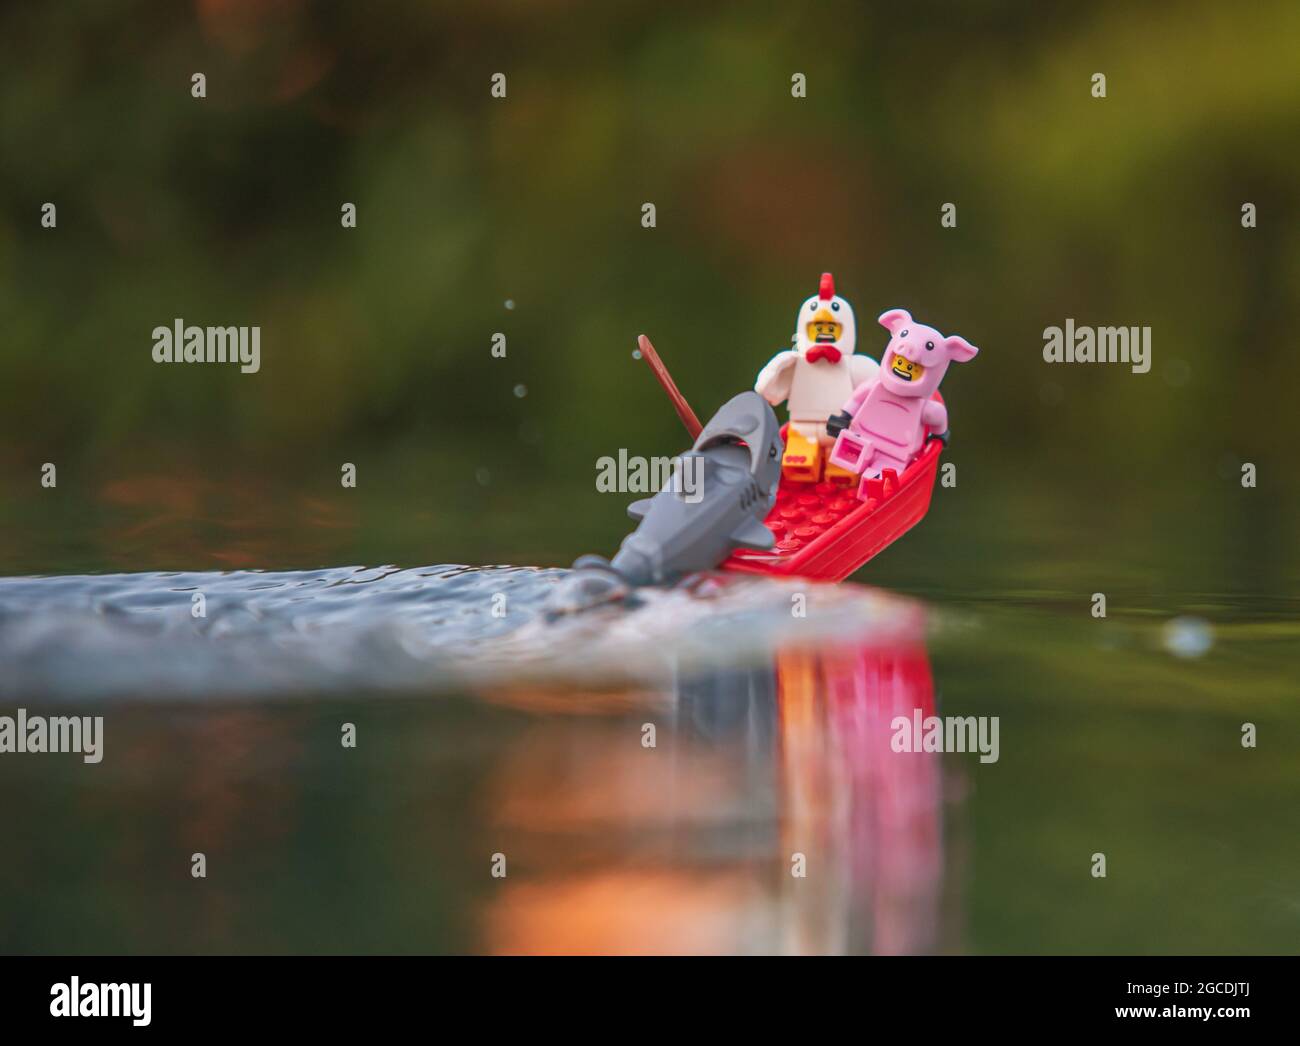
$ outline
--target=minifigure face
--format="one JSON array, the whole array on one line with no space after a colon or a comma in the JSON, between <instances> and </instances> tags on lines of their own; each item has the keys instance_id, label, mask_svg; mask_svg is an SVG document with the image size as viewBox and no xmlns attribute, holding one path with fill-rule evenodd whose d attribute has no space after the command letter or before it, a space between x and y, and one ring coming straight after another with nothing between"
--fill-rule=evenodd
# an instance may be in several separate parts
<instances>
[{"instance_id":1,"label":"minifigure face","mask_svg":"<svg viewBox=\"0 0 1300 1046\"><path fill-rule=\"evenodd\" d=\"M806 333L808 340L816 344L833 344L838 341L844 327L833 315L831 310L825 306L829 303L819 303L822 307L818 309L814 304L815 313L807 324Z\"/></svg>"},{"instance_id":2,"label":"minifigure face","mask_svg":"<svg viewBox=\"0 0 1300 1046\"><path fill-rule=\"evenodd\" d=\"M934 328L915 322L907 311L899 309L883 313L878 320L892 335L883 355L880 379L885 388L899 396L929 398L938 387L951 361L964 362L974 357L979 350L959 336L944 336Z\"/></svg>"},{"instance_id":3,"label":"minifigure face","mask_svg":"<svg viewBox=\"0 0 1300 1046\"><path fill-rule=\"evenodd\" d=\"M909 360L901 354L894 352L889 362L889 367L893 376L910 384L915 381L919 383L926 368L920 363Z\"/></svg>"},{"instance_id":4,"label":"minifigure face","mask_svg":"<svg viewBox=\"0 0 1300 1046\"><path fill-rule=\"evenodd\" d=\"M801 306L796 320L794 341L796 350L802 354L819 345L827 346L834 345L844 356L854 353L856 336L853 310L847 301L834 293L833 282L827 273L822 279L822 287L819 293L805 300Z\"/></svg>"}]
</instances>

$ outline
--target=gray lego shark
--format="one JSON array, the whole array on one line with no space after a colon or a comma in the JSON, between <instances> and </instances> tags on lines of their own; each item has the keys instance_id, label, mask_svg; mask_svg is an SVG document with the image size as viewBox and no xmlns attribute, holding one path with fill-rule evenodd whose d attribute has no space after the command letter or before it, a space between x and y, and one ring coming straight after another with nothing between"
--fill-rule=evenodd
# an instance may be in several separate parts
<instances>
[{"instance_id":1,"label":"gray lego shark","mask_svg":"<svg viewBox=\"0 0 1300 1046\"><path fill-rule=\"evenodd\" d=\"M593 554L576 560L573 573L560 584L549 603L553 612L566 612L622 598L634 587L671 584L686 576L718 566L736 548L764 550L772 548L775 539L763 522L775 501L780 476L783 447L777 417L764 398L752 391L737 395L721 407L700 432L691 450L681 455L680 469L656 496L633 503L627 511L641 524L625 538L611 562ZM694 476L696 483L681 479Z\"/></svg>"}]
</instances>

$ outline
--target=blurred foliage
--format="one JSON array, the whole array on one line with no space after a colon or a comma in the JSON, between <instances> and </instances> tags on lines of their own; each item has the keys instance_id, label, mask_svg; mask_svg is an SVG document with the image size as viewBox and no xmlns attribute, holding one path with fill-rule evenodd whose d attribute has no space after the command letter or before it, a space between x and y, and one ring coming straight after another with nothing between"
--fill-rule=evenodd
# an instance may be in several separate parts
<instances>
[{"instance_id":1,"label":"blurred foliage","mask_svg":"<svg viewBox=\"0 0 1300 1046\"><path fill-rule=\"evenodd\" d=\"M1031 545L1052 534L1042 562L1116 556L1115 572L1129 578L1155 557L1166 576L1217 587L1246 574L1268 587L1295 580L1296 485L1285 396L1300 386L1300 355L1292 350L1300 270L1296 185L1300 184L1300 9L1293 3L857 5L539 3L315 5L289 0L12 5L0 18L0 418L6 571L174 565L302 565L334 559L563 561L621 536L623 499L596 496L593 463L604 453L672 454L683 441L674 416L632 350L638 333L649 332L700 414L740 389L789 337L795 308L826 268L858 310L863 350L880 352L873 316L898 305L984 349L946 381L961 479L931 542L935 562L999 576L1032 569ZM179 316L192 324L262 325L262 370L153 364L150 330ZM1041 331L1070 317L1082 324L1152 326L1153 370L1044 364ZM267 516L267 540L223 561L214 546L244 541L257 514ZM884 580L915 580L915 562L885 562ZM39 488L42 462L59 463L59 492ZM1240 489L1239 462L1259 465L1259 490ZM358 490L339 489L342 461L359 464ZM309 505L333 519L342 538L327 540ZM43 202L58 204L58 230L39 227ZM342 202L358 205L358 229L340 228ZM1259 228L1240 227L1242 202L1257 204ZM957 203L958 228L940 228L940 206ZM507 73L508 98L490 98L489 78ZM790 97L795 71L808 74L808 98ZM640 227L644 201L657 204L658 228ZM206 73L207 98L190 97L190 76ZM495 331L508 336L506 360L489 355ZM1092 98L1090 77L1107 74L1108 98Z\"/></svg>"}]
</instances>

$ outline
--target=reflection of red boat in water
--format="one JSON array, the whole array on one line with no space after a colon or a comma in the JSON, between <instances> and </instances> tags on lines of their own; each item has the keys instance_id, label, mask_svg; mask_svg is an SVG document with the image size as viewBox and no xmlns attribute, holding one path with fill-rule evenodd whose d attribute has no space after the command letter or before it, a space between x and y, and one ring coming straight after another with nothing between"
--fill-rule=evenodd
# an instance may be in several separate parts
<instances>
[{"instance_id":1,"label":"reflection of red boat in water","mask_svg":"<svg viewBox=\"0 0 1300 1046\"><path fill-rule=\"evenodd\" d=\"M940 920L943 883L941 764L933 753L892 751L890 743L896 717L931 716L935 709L933 680L925 647L920 642L840 647L823 651L787 650L776 657L785 806L785 850L808 852L809 863L823 869L820 890L806 890L795 879L787 883L787 898L801 913L785 943L788 951L899 954L929 952L943 947ZM826 906L824 896L837 897L835 905Z\"/></svg>"},{"instance_id":2,"label":"reflection of red boat in water","mask_svg":"<svg viewBox=\"0 0 1300 1046\"><path fill-rule=\"evenodd\" d=\"M790 644L755 664L673 669L651 690L609 693L586 715L535 715L501 762L488 792L495 812L490 836L511 858L511 874L489 893L488 949L499 953L915 954L956 949L959 895L947 891L943 804L945 767L938 752L894 750L895 720L935 714L935 691L921 619L904 607L871 638L822 648ZM553 692L521 690L490 695L522 711L574 707L568 687ZM659 726L653 749L636 742L648 722Z\"/></svg>"},{"instance_id":3,"label":"reflection of red boat in water","mask_svg":"<svg viewBox=\"0 0 1300 1046\"><path fill-rule=\"evenodd\" d=\"M799 577L832 582L844 580L921 520L928 511L944 441L931 429L924 449L899 477L895 470L884 469L880 478L868 481L866 500L860 500L853 488L826 482L795 482L783 474L778 490L776 503L764 522L776 538L776 546L769 551L736 550L719 568L734 572ZM675 384L647 337L639 338L640 351L674 405L680 419L694 440L702 426ZM936 390L933 400L944 402Z\"/></svg>"}]
</instances>

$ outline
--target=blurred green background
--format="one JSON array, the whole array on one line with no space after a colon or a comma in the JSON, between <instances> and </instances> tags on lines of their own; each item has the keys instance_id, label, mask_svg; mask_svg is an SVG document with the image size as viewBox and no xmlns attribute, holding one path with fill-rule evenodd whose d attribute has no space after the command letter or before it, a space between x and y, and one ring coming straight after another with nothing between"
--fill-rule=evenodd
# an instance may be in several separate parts
<instances>
[{"instance_id":1,"label":"blurred green background","mask_svg":"<svg viewBox=\"0 0 1300 1046\"><path fill-rule=\"evenodd\" d=\"M880 354L874 315L896 305L984 350L947 379L959 486L940 493L924 547L881 557L870 576L904 588L1152 589L1290 591L1298 471L1290 453L1300 239L1294 235L1300 167L1300 9L1293 3L884 5L499 3L359 5L204 1L11 6L0 21L0 396L3 572L444 561L565 564L582 551L611 549L625 530L624 501L595 492L595 460L606 453L673 454L684 442L677 421L632 348L648 332L701 415L743 387L790 336L795 308L826 268L858 311L861 350ZM262 326L262 370L153 364L151 329L179 317L188 323ZM1153 369L1044 363L1042 330L1070 317L1080 324L1152 326ZM340 487L341 463L358 465L358 489ZM39 486L45 461L59 466L57 490ZM1243 461L1257 464L1258 488L1240 487ZM58 229L40 227L44 202L57 203ZM340 227L342 203L356 203L358 228ZM492 73L507 74L507 98L489 96ZM1242 203L1257 205L1258 228L1241 227ZM957 228L940 227L943 203L957 204ZM642 203L656 203L657 228L641 227ZM192 73L206 74L207 98L191 97ZM791 97L793 73L807 75L807 98ZM507 358L491 357L493 333L507 335ZM1093 73L1107 75L1107 98L1091 96Z\"/></svg>"}]
</instances>

